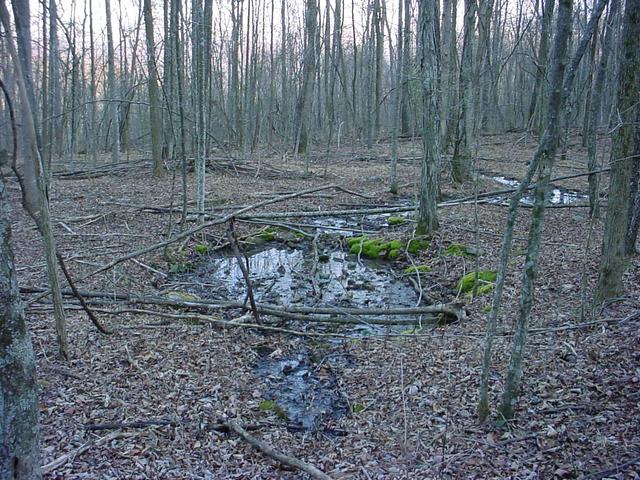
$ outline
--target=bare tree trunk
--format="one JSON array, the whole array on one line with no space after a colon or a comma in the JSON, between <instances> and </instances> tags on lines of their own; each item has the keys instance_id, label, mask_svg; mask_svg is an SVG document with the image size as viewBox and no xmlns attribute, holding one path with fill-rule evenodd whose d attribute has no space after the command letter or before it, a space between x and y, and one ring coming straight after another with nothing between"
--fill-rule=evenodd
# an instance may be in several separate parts
<instances>
[{"instance_id":1,"label":"bare tree trunk","mask_svg":"<svg viewBox=\"0 0 640 480\"><path fill-rule=\"evenodd\" d=\"M105 12L107 35L107 74L108 108L110 113L109 117L111 122L110 128L111 142L111 157L112 163L118 163L120 160L120 145L118 105L116 99L115 66L113 36L112 29L110 0L105 0Z\"/></svg>"},{"instance_id":2,"label":"bare tree trunk","mask_svg":"<svg viewBox=\"0 0 640 480\"><path fill-rule=\"evenodd\" d=\"M460 69L460 91L459 106L460 110L457 128L457 136L452 161L452 174L455 181L461 183L470 179L472 159L471 147L473 143L475 117L474 112L475 103L474 98L474 78L475 70L474 66L475 30L477 7L477 0L465 0L464 33L462 58Z\"/></svg>"},{"instance_id":3,"label":"bare tree trunk","mask_svg":"<svg viewBox=\"0 0 640 480\"><path fill-rule=\"evenodd\" d=\"M439 42L437 24L438 20L437 7L433 2L426 0L419 0L419 18L418 27L421 58L420 68L423 97L423 124L422 131L423 153L419 201L418 223L415 232L420 235L431 234L438 228L437 205L438 180L440 153L439 146L439 131L440 125L437 95L437 90L439 83L439 67L438 48Z\"/></svg>"},{"instance_id":4,"label":"bare tree trunk","mask_svg":"<svg viewBox=\"0 0 640 480\"><path fill-rule=\"evenodd\" d=\"M155 46L153 20L151 6L151 0L144 0L144 13L147 53L148 82L147 80L149 100L150 105L149 110L151 134L153 169L153 173L155 177L159 177L163 175L162 150L161 125L160 102L158 93L157 78L157 70L155 56Z\"/></svg>"},{"instance_id":5,"label":"bare tree trunk","mask_svg":"<svg viewBox=\"0 0 640 480\"><path fill-rule=\"evenodd\" d=\"M632 162L632 172L630 190L629 219L629 223L626 234L625 243L625 252L630 256L636 253L636 245L639 227L640 227L640 108L636 107L636 116L634 146Z\"/></svg>"},{"instance_id":6,"label":"bare tree trunk","mask_svg":"<svg viewBox=\"0 0 640 480\"><path fill-rule=\"evenodd\" d=\"M41 478L40 465L40 452L38 442L38 403L34 353L31 340L26 328L23 307L21 303L13 255L10 242L10 226L8 202L5 196L4 178L0 174L0 433L0 479L32 480ZM1 8L5 10L4 0L0 0L2 4Z\"/></svg>"},{"instance_id":7,"label":"bare tree trunk","mask_svg":"<svg viewBox=\"0 0 640 480\"><path fill-rule=\"evenodd\" d=\"M309 138L309 113L314 80L315 58L315 44L316 19L317 11L316 0L306 0L305 5L305 41L303 65L303 73L302 86L298 98L296 108L297 129L296 140L297 146L296 150L298 154L307 153Z\"/></svg>"},{"instance_id":8,"label":"bare tree trunk","mask_svg":"<svg viewBox=\"0 0 640 480\"><path fill-rule=\"evenodd\" d=\"M403 50L402 46L403 30L409 26L403 26L403 0L399 0L398 5L398 34L396 69L396 79L394 97L394 112L392 138L392 153L390 177L390 192L394 195L398 193L397 165L398 161L398 137L400 129L402 110L403 59Z\"/></svg>"},{"instance_id":9,"label":"bare tree trunk","mask_svg":"<svg viewBox=\"0 0 640 480\"><path fill-rule=\"evenodd\" d=\"M31 69L30 60L21 58L22 54L30 56L30 51L21 51L20 55L13 44L11 33L9 15L4 0L0 0L0 20L7 35L7 45L14 64L22 112L25 151L24 172L19 172L16 167L14 170L20 182L24 207L29 214L34 220L43 238L48 277L52 293L56 326L56 332L59 348L59 353L62 358L68 358L68 352L65 315L62 305L62 298L60 285L57 273L56 251L49 212L49 203L46 177L37 139L34 110L30 100L36 97L28 93L28 83L22 68L24 64ZM19 17L22 24L29 26L29 21L24 22L23 16L28 14L27 2L19 0L13 5L17 25ZM30 33L22 31L30 37Z\"/></svg>"},{"instance_id":10,"label":"bare tree trunk","mask_svg":"<svg viewBox=\"0 0 640 480\"><path fill-rule=\"evenodd\" d=\"M602 36L601 49L601 54L591 89L592 91L592 96L588 111L585 115L588 117L586 137L586 143L588 158L588 171L593 172L598 169L597 152L597 142L598 126L600 122L603 92L609 61L609 51L614 40L613 35L613 22L620 4L620 0L610 0L609 7L604 26L604 32ZM598 196L599 182L599 178L598 174L592 173L588 175L590 214L597 218L599 215L599 201Z\"/></svg>"},{"instance_id":11,"label":"bare tree trunk","mask_svg":"<svg viewBox=\"0 0 640 480\"><path fill-rule=\"evenodd\" d=\"M596 296L597 303L620 296L623 290L623 274L626 268L627 260L625 249L625 239L629 223L630 190L634 148L634 123L640 87L640 60L638 56L640 49L640 0L626 0L625 5L622 40L622 57L618 73L618 84L617 113L619 122L613 135L610 159L610 176L608 204Z\"/></svg>"},{"instance_id":12,"label":"bare tree trunk","mask_svg":"<svg viewBox=\"0 0 640 480\"><path fill-rule=\"evenodd\" d=\"M411 0L405 0L404 11L404 24L405 26L403 34L403 62L402 66L403 70L403 77L405 81L402 85L402 94L401 131L401 135L409 135L411 130L410 125L409 105L410 99L409 83L408 80L410 76L411 42Z\"/></svg>"},{"instance_id":13,"label":"bare tree trunk","mask_svg":"<svg viewBox=\"0 0 640 480\"><path fill-rule=\"evenodd\" d=\"M542 15L540 41L538 53L536 61L536 71L535 82L528 111L528 117L527 124L530 126L536 125L538 130L542 130L543 110L542 112L543 103L537 99L544 98L544 91L547 68L547 62L549 50L549 42L551 34L551 23L555 6L555 0L542 0ZM537 114L539 120L536 124L534 117Z\"/></svg>"}]
</instances>

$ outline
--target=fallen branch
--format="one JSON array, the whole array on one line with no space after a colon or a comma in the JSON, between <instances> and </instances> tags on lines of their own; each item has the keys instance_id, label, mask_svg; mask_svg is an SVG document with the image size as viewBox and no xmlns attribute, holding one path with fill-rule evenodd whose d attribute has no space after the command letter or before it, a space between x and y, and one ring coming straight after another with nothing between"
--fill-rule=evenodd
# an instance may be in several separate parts
<instances>
[{"instance_id":1,"label":"fallen branch","mask_svg":"<svg viewBox=\"0 0 640 480\"><path fill-rule=\"evenodd\" d=\"M255 437L242 427L232 420L228 420L226 423L230 430L232 430L253 447L259 450L267 456L281 463L298 469L306 473L315 479L326 480L331 480L331 478L314 466L308 463L286 454L279 452L265 442Z\"/></svg>"},{"instance_id":2,"label":"fallen branch","mask_svg":"<svg viewBox=\"0 0 640 480\"><path fill-rule=\"evenodd\" d=\"M239 267L243 275L247 289L247 295L249 299L253 315L258 324L262 323L256 304L253 292L252 284L250 278L248 268L248 262L245 257L241 254L235 234L234 229L234 223L233 218L229 220L229 226L227 234L231 247Z\"/></svg>"},{"instance_id":3,"label":"fallen branch","mask_svg":"<svg viewBox=\"0 0 640 480\"><path fill-rule=\"evenodd\" d=\"M129 422L118 422L98 424L85 424L84 426L85 430L92 431L98 431L120 429L138 429L153 426L170 426L174 427L179 425L179 423L169 419L154 419L150 420Z\"/></svg>"},{"instance_id":4,"label":"fallen branch","mask_svg":"<svg viewBox=\"0 0 640 480\"><path fill-rule=\"evenodd\" d=\"M62 255L58 252L56 252L56 256L61 269L74 295L78 300L89 318L99 331L104 334L111 334L112 332L105 328L91 309L77 288L67 268Z\"/></svg>"},{"instance_id":5,"label":"fallen branch","mask_svg":"<svg viewBox=\"0 0 640 480\"><path fill-rule=\"evenodd\" d=\"M376 308L332 307L280 307L276 305L256 303L256 307L260 313L287 318L291 318L321 322L325 321L333 323L332 318L338 319L340 323L363 323L358 321L340 320L341 316L372 316L376 315L391 316L438 314L444 314L463 321L466 317L466 311L461 303L453 303L437 304L418 307ZM198 308L229 309L233 308L248 309L243 302L220 300L216 301L206 300L180 300L173 298L146 296L138 296L120 293L98 292L80 292L87 298L102 298L114 301L124 301L135 304L161 305L182 308ZM383 319L374 319L366 321L370 323L389 324L416 323L413 321L405 321L401 322ZM33 287L21 287L21 293L37 293L46 289ZM73 295L68 289L63 289L62 293L66 296ZM328 317L320 317L314 318L309 315L328 315Z\"/></svg>"}]
</instances>

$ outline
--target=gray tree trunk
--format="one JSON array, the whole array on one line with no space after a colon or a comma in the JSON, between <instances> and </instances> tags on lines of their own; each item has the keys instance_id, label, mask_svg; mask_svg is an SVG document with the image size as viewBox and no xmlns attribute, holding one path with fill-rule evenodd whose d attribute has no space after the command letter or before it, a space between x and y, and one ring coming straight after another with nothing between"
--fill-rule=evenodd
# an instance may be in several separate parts
<instances>
[{"instance_id":1,"label":"gray tree trunk","mask_svg":"<svg viewBox=\"0 0 640 480\"><path fill-rule=\"evenodd\" d=\"M26 329L23 306L21 302L13 256L10 243L10 227L8 201L5 196L4 178L0 174L0 433L0 479L25 480L33 480L41 478L40 465L40 452L38 442L38 404L34 354L30 337ZM4 9L4 0L0 0Z\"/></svg>"},{"instance_id":2,"label":"gray tree trunk","mask_svg":"<svg viewBox=\"0 0 640 480\"><path fill-rule=\"evenodd\" d=\"M423 98L423 122L422 131L423 153L421 172L418 219L416 233L420 235L432 234L438 228L437 207L438 180L440 155L439 144L439 133L440 125L437 95L438 91L440 70L438 54L439 42L437 24L438 20L437 5L427 0L420 0L418 26L421 60L420 67Z\"/></svg>"},{"instance_id":3,"label":"gray tree trunk","mask_svg":"<svg viewBox=\"0 0 640 480\"><path fill-rule=\"evenodd\" d=\"M609 61L609 51L614 40L613 35L613 22L620 4L620 0L610 0L609 7L604 26L604 32L602 36L600 57L591 88L592 94L588 112L585 114L588 118L587 125L587 130L585 135L588 159L588 171L593 172L598 169L597 152L597 141L598 127L601 117L601 111L603 96L603 92ZM599 215L599 201L598 197L599 183L599 178L598 174L592 173L588 175L590 214L597 218Z\"/></svg>"},{"instance_id":4,"label":"gray tree trunk","mask_svg":"<svg viewBox=\"0 0 640 480\"><path fill-rule=\"evenodd\" d=\"M307 152L309 140L309 136L310 106L314 80L315 60L315 40L317 8L316 0L306 0L305 5L305 42L303 64L303 76L301 89L297 100L296 111L296 118L298 124L296 138L296 150L298 154L303 154Z\"/></svg>"},{"instance_id":5,"label":"gray tree trunk","mask_svg":"<svg viewBox=\"0 0 640 480\"><path fill-rule=\"evenodd\" d=\"M155 56L155 45L153 20L151 6L151 0L144 0L144 13L147 53L148 83L147 81L149 100L150 105L149 110L151 133L153 172L154 176L159 177L163 175L161 127L160 98L159 100L157 81L157 70Z\"/></svg>"},{"instance_id":6,"label":"gray tree trunk","mask_svg":"<svg viewBox=\"0 0 640 480\"><path fill-rule=\"evenodd\" d=\"M459 104L460 110L457 128L457 136L452 161L452 175L454 180L461 183L469 179L471 174L472 156L471 148L474 141L475 106L474 93L474 76L475 72L474 63L475 29L477 9L476 0L465 0L464 32L462 57L460 68L460 93Z\"/></svg>"},{"instance_id":7,"label":"gray tree trunk","mask_svg":"<svg viewBox=\"0 0 640 480\"><path fill-rule=\"evenodd\" d=\"M109 115L111 123L110 127L111 143L110 141L112 163L118 163L120 160L120 143L118 105L116 101L115 63L115 59L111 18L111 11L110 0L105 0L105 12L107 36L107 80L108 102Z\"/></svg>"},{"instance_id":8,"label":"gray tree trunk","mask_svg":"<svg viewBox=\"0 0 640 480\"><path fill-rule=\"evenodd\" d=\"M618 84L617 113L619 121L613 136L610 159L610 176L608 204L596 296L596 301L601 302L621 295L623 290L623 276L627 263L627 256L625 250L625 238L629 223L630 187L631 183L634 146L634 122L640 88L640 59L638 55L640 48L640 0L626 0L625 5L621 49L622 56L618 74Z\"/></svg>"},{"instance_id":9,"label":"gray tree trunk","mask_svg":"<svg viewBox=\"0 0 640 480\"><path fill-rule=\"evenodd\" d=\"M634 147L632 162L633 162L632 171L630 200L629 211L629 223L626 234L625 243L625 249L628 256L632 255L636 253L636 245L640 223L640 108L636 107L636 115Z\"/></svg>"}]
</instances>

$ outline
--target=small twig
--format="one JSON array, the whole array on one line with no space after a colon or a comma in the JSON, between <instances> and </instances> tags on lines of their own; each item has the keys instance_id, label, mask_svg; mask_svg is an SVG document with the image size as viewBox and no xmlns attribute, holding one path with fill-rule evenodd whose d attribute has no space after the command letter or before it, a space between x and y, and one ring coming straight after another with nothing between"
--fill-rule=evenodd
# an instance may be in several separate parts
<instances>
[{"instance_id":1,"label":"small twig","mask_svg":"<svg viewBox=\"0 0 640 480\"><path fill-rule=\"evenodd\" d=\"M255 437L231 419L225 423L229 428L240 436L244 440L252 446L271 458L279 462L303 471L315 479L326 480L331 480L331 477L324 473L314 466L308 463L289 455L284 454L276 450L265 442Z\"/></svg>"}]
</instances>

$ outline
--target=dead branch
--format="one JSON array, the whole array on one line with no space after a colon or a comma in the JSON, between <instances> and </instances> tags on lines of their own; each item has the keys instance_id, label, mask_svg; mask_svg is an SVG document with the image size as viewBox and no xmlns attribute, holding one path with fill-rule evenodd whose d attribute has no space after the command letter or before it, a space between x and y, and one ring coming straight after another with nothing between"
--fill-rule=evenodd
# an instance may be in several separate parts
<instances>
[{"instance_id":1,"label":"dead branch","mask_svg":"<svg viewBox=\"0 0 640 480\"><path fill-rule=\"evenodd\" d=\"M252 435L238 424L232 420L228 420L226 423L227 426L253 447L259 450L267 456L281 463L298 469L306 473L315 479L326 480L331 480L331 478L314 466L308 463L289 455L284 454L276 450L265 442Z\"/></svg>"},{"instance_id":2,"label":"dead branch","mask_svg":"<svg viewBox=\"0 0 640 480\"><path fill-rule=\"evenodd\" d=\"M229 226L227 234L232 250L243 275L247 288L247 295L249 299L254 318L258 324L262 323L256 304L254 296L251 282L248 270L248 263L245 257L241 253L235 236L234 227L234 222L233 218L229 220Z\"/></svg>"},{"instance_id":3,"label":"dead branch","mask_svg":"<svg viewBox=\"0 0 640 480\"><path fill-rule=\"evenodd\" d=\"M150 420L127 422L118 422L98 424L85 424L84 426L85 430L92 431L96 431L120 429L138 429L153 426L170 426L174 427L179 425L179 423L169 419L152 419Z\"/></svg>"},{"instance_id":4,"label":"dead branch","mask_svg":"<svg viewBox=\"0 0 640 480\"><path fill-rule=\"evenodd\" d=\"M458 303L437 304L418 307L377 308L335 307L282 307L270 304L256 304L256 308L262 313L275 316L312 321L334 323L361 323L363 322L340 318L346 316L373 316L377 315L390 316L442 314L461 320L466 319L466 312L462 304ZM86 298L106 299L112 303L118 301L133 304L140 304L159 305L182 308L230 309L234 308L247 309L243 302L220 300L215 301L207 300L180 300L172 298L149 296L139 296L120 293L100 292L88 292L79 292ZM390 324L415 323L411 322L380 319L370 319L368 323ZM37 293L46 289L34 287L21 287L21 293ZM63 289L62 294L68 296L74 294L67 289ZM315 317L311 315L326 315L329 317Z\"/></svg>"},{"instance_id":5,"label":"dead branch","mask_svg":"<svg viewBox=\"0 0 640 480\"><path fill-rule=\"evenodd\" d=\"M104 334L109 334L113 333L104 327L86 302L82 295L78 290L68 270L61 254L56 251L56 256L61 269L74 295L80 303L83 309L92 322L99 331Z\"/></svg>"}]
</instances>

